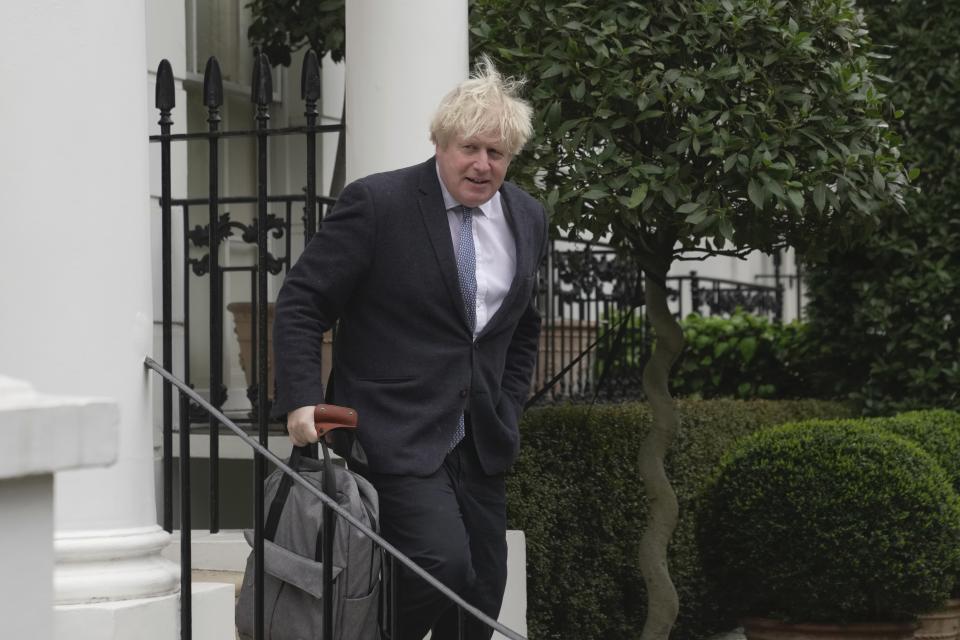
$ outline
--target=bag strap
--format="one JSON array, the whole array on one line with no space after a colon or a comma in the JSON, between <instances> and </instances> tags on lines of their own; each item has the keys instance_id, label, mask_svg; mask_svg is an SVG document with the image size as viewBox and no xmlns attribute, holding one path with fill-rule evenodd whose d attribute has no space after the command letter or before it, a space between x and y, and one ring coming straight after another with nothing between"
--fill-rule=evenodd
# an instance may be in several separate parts
<instances>
[{"instance_id":1,"label":"bag strap","mask_svg":"<svg viewBox=\"0 0 960 640\"><path fill-rule=\"evenodd\" d=\"M264 526L264 539L272 541L275 537L281 515L288 496L293 483L292 477L286 474L282 474L278 487L270 506ZM305 448L294 446L287 464L298 473Z\"/></svg>"},{"instance_id":2,"label":"bag strap","mask_svg":"<svg viewBox=\"0 0 960 640\"><path fill-rule=\"evenodd\" d=\"M322 436L319 441L323 454L323 470L322 489L327 496L336 501L338 488L328 445ZM324 514L330 516L329 521L325 516L322 521L321 530L318 534L315 545L315 560L320 561L326 561L323 552L323 539L334 540L337 522L337 515L331 510L325 510Z\"/></svg>"}]
</instances>

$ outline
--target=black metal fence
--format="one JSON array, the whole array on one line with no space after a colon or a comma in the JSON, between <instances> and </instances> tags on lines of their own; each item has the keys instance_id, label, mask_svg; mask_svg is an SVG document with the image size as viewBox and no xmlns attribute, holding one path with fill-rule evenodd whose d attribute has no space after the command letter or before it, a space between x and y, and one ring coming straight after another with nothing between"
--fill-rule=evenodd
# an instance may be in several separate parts
<instances>
[{"instance_id":1,"label":"black metal fence","mask_svg":"<svg viewBox=\"0 0 960 640\"><path fill-rule=\"evenodd\" d=\"M552 243L540 287L543 322L538 362L532 387L538 391L564 369L570 367L541 398L554 401L589 400L596 396L606 400L640 399L642 393L640 376L651 346L652 336L643 311L643 289L636 263L608 246L581 242L560 241ZM736 309L782 321L783 285L778 275L773 286L700 276L692 270L688 275L667 277L668 301L679 320L689 314L720 315L733 313ZM625 323L622 340L618 341L613 328Z\"/></svg>"}]
</instances>

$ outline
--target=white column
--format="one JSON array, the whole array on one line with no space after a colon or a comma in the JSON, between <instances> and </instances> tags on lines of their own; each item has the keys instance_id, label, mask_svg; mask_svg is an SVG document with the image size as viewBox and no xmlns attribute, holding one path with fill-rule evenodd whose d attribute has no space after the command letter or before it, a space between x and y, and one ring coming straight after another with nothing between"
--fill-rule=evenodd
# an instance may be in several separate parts
<instances>
[{"instance_id":1,"label":"white column","mask_svg":"<svg viewBox=\"0 0 960 640\"><path fill-rule=\"evenodd\" d=\"M62 472L55 479L55 599L59 604L157 598L177 591L177 567L159 556L170 537L156 525L151 427L150 377L143 367L144 356L152 352L152 310L148 164L146 146L145 14L143 0L22 0L0 4L0 39L8 54L0 57L0 78L10 91L0 110L5 139L0 148L0 203L5 229L0 239L0 361L7 372L54 394L116 397L121 415L117 464L107 469ZM110 37L99 36L107 24Z\"/></svg>"},{"instance_id":2,"label":"white column","mask_svg":"<svg viewBox=\"0 0 960 640\"><path fill-rule=\"evenodd\" d=\"M321 124L335 124L340 123L343 113L345 86L345 62L335 63L328 53L322 60L321 71ZM327 134L322 137L320 184L318 190L324 195L330 195L330 191L336 160L338 134Z\"/></svg>"},{"instance_id":3,"label":"white column","mask_svg":"<svg viewBox=\"0 0 960 640\"><path fill-rule=\"evenodd\" d=\"M380 0L350 0L346 5L346 85L347 125L346 182L372 173L404 167L421 162L434 153L429 139L429 122L441 98L467 76L469 68L467 0L406 0L402 2L384 2Z\"/></svg>"}]
</instances>

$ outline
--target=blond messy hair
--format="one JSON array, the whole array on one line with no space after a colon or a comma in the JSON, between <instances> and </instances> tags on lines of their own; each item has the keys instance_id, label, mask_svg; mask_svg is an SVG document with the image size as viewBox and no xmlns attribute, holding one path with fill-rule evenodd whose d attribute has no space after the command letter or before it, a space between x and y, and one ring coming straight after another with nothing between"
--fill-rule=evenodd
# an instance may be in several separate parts
<instances>
[{"instance_id":1,"label":"blond messy hair","mask_svg":"<svg viewBox=\"0 0 960 640\"><path fill-rule=\"evenodd\" d=\"M532 134L532 107L518 95L526 80L522 78L504 78L487 55L483 54L477 63L473 74L443 98L431 122L430 129L431 142L443 148L456 136L469 137L491 134L498 135L511 156L516 155L524 146Z\"/></svg>"}]
</instances>

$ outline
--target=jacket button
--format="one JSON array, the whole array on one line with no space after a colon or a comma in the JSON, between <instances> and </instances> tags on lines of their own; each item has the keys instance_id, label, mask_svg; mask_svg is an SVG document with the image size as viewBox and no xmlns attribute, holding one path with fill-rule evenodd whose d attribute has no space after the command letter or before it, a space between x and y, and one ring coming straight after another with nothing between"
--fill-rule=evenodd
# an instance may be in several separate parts
<instances>
[{"instance_id":1,"label":"jacket button","mask_svg":"<svg viewBox=\"0 0 960 640\"><path fill-rule=\"evenodd\" d=\"M461 389L459 393L460 397L462 398L466 398L468 394L468 390L466 389Z\"/></svg>"}]
</instances>

